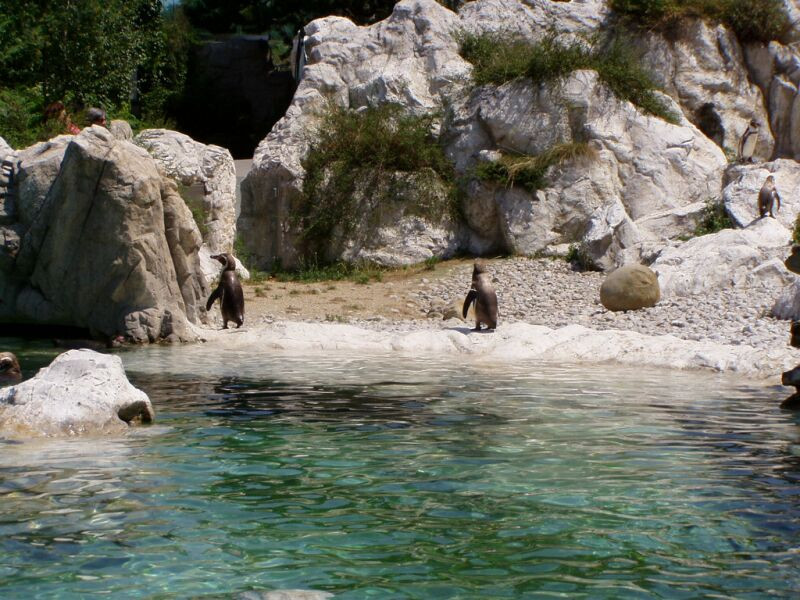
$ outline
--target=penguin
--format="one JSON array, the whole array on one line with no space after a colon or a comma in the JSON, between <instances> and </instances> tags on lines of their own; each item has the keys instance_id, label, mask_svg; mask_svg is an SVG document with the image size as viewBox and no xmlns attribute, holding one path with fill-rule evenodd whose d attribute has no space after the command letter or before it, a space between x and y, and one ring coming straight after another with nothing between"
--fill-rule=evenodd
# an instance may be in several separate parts
<instances>
[{"instance_id":1,"label":"penguin","mask_svg":"<svg viewBox=\"0 0 800 600\"><path fill-rule=\"evenodd\" d=\"M740 140L738 150L738 157L740 162L755 162L753 157L759 133L759 125L755 120L751 120Z\"/></svg>"},{"instance_id":2,"label":"penguin","mask_svg":"<svg viewBox=\"0 0 800 600\"><path fill-rule=\"evenodd\" d=\"M16 356L12 353L8 352L0 352L0 385L8 385L18 382L22 379L22 375L20 366Z\"/></svg>"},{"instance_id":3,"label":"penguin","mask_svg":"<svg viewBox=\"0 0 800 600\"><path fill-rule=\"evenodd\" d=\"M776 212L780 211L781 204L781 200L776 188L773 175L769 175L766 179L760 190L758 198L758 203L759 217L764 218L768 213L770 217L775 218L773 211L774 207Z\"/></svg>"},{"instance_id":4,"label":"penguin","mask_svg":"<svg viewBox=\"0 0 800 600\"><path fill-rule=\"evenodd\" d=\"M481 331L481 324L485 324L489 330L494 330L497 325L497 298L496 293L492 285L490 276L484 265L476 262L473 269L472 282L471 288L466 297L463 307L463 317L466 318L471 303L475 302L475 314L476 322L475 331Z\"/></svg>"},{"instance_id":5,"label":"penguin","mask_svg":"<svg viewBox=\"0 0 800 600\"><path fill-rule=\"evenodd\" d=\"M209 297L205 308L209 312L215 300L219 297L223 322L223 328L227 329L228 320L233 321L237 324L237 329L243 324L244 314L244 297L241 285L235 271L235 259L230 253L210 256L222 264L223 268L218 286Z\"/></svg>"}]
</instances>

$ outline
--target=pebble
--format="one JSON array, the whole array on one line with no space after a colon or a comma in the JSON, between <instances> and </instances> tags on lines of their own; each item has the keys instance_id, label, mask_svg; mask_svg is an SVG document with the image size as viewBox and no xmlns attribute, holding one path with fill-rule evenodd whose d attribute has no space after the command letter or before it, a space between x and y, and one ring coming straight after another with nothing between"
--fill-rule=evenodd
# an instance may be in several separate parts
<instances>
[{"instance_id":1,"label":"pebble","mask_svg":"<svg viewBox=\"0 0 800 600\"><path fill-rule=\"evenodd\" d=\"M599 305L599 289L605 274L592 272L578 273L572 271L566 261L515 257L490 263L489 268L496 281L500 322L523 322L555 328L578 323L596 330L611 329L631 330L649 335L672 335L682 339L714 341L730 345L743 344L764 349L787 347L790 322L775 319L767 315L781 290L760 286L713 290L701 296L668 298L650 309L613 313ZM456 302L462 302L470 286L472 266L468 263L443 278L426 278L422 295L413 298L408 293L406 300L417 299L416 305L426 317L416 320L383 322L378 324L381 330L397 332L453 326L426 316L432 313L448 314L446 310ZM370 326L366 320L352 322Z\"/></svg>"}]
</instances>

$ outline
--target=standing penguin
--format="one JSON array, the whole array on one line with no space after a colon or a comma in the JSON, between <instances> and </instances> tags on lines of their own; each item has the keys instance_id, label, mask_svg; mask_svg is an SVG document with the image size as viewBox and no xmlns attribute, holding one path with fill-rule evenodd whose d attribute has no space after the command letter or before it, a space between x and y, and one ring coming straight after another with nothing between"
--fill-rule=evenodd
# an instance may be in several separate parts
<instances>
[{"instance_id":1,"label":"standing penguin","mask_svg":"<svg viewBox=\"0 0 800 600\"><path fill-rule=\"evenodd\" d=\"M476 262L473 269L472 282L471 288L466 297L463 307L463 317L466 318L471 303L475 302L475 313L476 323L475 330L480 332L481 324L485 324L489 330L494 330L497 325L497 298L496 293L492 285L490 276L487 271L485 265Z\"/></svg>"},{"instance_id":2,"label":"standing penguin","mask_svg":"<svg viewBox=\"0 0 800 600\"><path fill-rule=\"evenodd\" d=\"M243 323L244 311L244 298L242 288L235 271L235 259L230 253L211 255L211 258L219 261L223 266L218 286L209 297L205 309L209 311L215 300L219 297L223 321L223 328L227 329L227 321L234 321L239 329Z\"/></svg>"},{"instance_id":3,"label":"standing penguin","mask_svg":"<svg viewBox=\"0 0 800 600\"><path fill-rule=\"evenodd\" d=\"M759 193L758 202L759 217L763 219L768 213L770 217L775 218L773 211L773 206L776 212L780 211L781 204L781 200L774 182L774 175L769 175L766 179Z\"/></svg>"},{"instance_id":4,"label":"standing penguin","mask_svg":"<svg viewBox=\"0 0 800 600\"><path fill-rule=\"evenodd\" d=\"M754 161L753 157L759 134L759 125L755 120L751 120L740 140L738 150L738 157L740 162L752 162Z\"/></svg>"}]
</instances>

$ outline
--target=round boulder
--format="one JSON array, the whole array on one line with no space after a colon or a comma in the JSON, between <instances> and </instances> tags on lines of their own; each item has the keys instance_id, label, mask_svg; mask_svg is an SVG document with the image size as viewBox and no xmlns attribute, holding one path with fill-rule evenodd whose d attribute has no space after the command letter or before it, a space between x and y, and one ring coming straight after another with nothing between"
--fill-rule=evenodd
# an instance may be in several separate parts
<instances>
[{"instance_id":1,"label":"round boulder","mask_svg":"<svg viewBox=\"0 0 800 600\"><path fill-rule=\"evenodd\" d=\"M601 302L605 308L612 311L633 310L654 306L660 300L660 289L656 273L644 265L632 264L620 267L609 274L601 286L600 291Z\"/></svg>"}]
</instances>

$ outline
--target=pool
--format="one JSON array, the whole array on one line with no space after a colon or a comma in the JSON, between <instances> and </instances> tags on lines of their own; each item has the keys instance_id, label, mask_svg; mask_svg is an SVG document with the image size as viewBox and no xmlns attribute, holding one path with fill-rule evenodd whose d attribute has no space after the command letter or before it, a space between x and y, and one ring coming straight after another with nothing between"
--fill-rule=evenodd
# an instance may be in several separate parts
<instances>
[{"instance_id":1,"label":"pool","mask_svg":"<svg viewBox=\"0 0 800 600\"><path fill-rule=\"evenodd\" d=\"M197 346L145 348L121 354L131 381L150 395L158 415L156 424L119 439L54 441L0 445L0 598L79 598L102 593L115 598L229 597L243 591L298 588L330 591L337 598L607 598L796 597L800 582L800 418L777 408L785 389L707 373L599 366L484 363L476 359L400 360L395 357L276 356L256 351L218 354L211 347ZM7 340L28 364L47 364L55 351L38 344Z\"/></svg>"}]
</instances>

